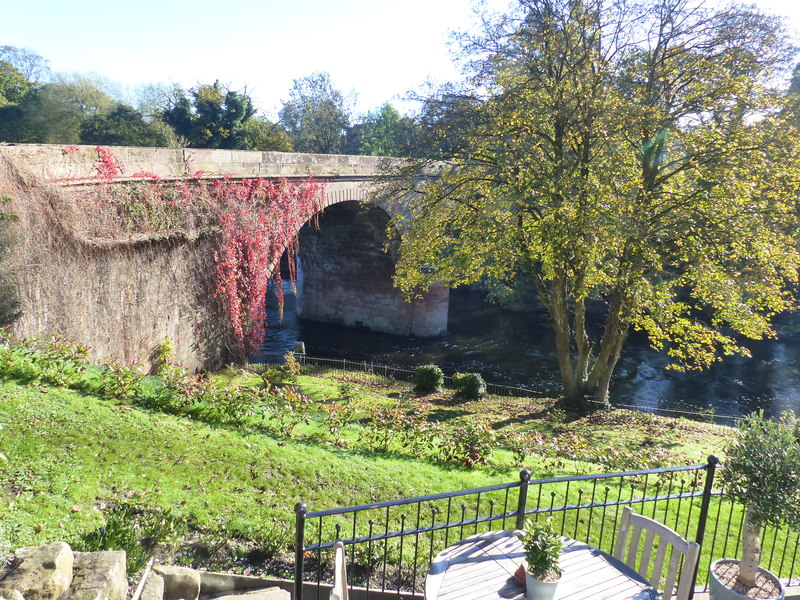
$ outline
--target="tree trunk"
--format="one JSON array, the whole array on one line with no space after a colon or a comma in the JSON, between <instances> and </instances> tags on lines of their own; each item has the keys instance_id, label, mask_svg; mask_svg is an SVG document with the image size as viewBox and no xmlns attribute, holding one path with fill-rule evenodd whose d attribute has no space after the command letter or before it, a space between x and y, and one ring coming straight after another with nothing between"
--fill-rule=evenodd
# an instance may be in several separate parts
<instances>
[{"instance_id":1,"label":"tree trunk","mask_svg":"<svg viewBox=\"0 0 800 600\"><path fill-rule=\"evenodd\" d=\"M750 587L754 586L761 555L761 550L760 537L761 527L755 526L752 522L749 509L748 509L745 516L743 531L743 543L742 558L740 565L739 582L746 587Z\"/></svg>"},{"instance_id":2,"label":"tree trunk","mask_svg":"<svg viewBox=\"0 0 800 600\"><path fill-rule=\"evenodd\" d=\"M586 381L588 377L589 364L592 349L590 340L586 330L586 308L584 299L580 299L575 302L574 329L575 340L577 349L576 379L580 381Z\"/></svg>"},{"instance_id":3,"label":"tree trunk","mask_svg":"<svg viewBox=\"0 0 800 600\"><path fill-rule=\"evenodd\" d=\"M576 378L571 349L571 333L567 295L565 281L561 276L553 279L549 292L549 310L555 337L555 342L560 374L564 386L565 394L568 399L568 403L578 395L582 395L581 382Z\"/></svg>"}]
</instances>

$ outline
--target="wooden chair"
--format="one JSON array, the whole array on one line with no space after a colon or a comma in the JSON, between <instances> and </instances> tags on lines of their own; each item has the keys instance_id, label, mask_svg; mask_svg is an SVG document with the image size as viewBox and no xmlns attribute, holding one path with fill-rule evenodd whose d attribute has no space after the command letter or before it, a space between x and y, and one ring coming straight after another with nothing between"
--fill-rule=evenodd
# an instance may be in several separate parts
<instances>
[{"instance_id":1,"label":"wooden chair","mask_svg":"<svg viewBox=\"0 0 800 600\"><path fill-rule=\"evenodd\" d=\"M334 584L329 595L329 600L349 600L346 570L345 551L342 541L337 541L334 546L335 557L334 560Z\"/></svg>"},{"instance_id":2,"label":"wooden chair","mask_svg":"<svg viewBox=\"0 0 800 600\"><path fill-rule=\"evenodd\" d=\"M654 588L661 590L664 599L675 596L676 600L688 600L693 577L699 554L700 546L695 542L688 542L674 531L662 524L634 512L628 507L624 507L613 556L646 578L652 566L649 581ZM661 584L668 546L672 547L663 588ZM680 568L680 577L675 591L676 576ZM657 550L651 566L652 551L655 546ZM644 544L640 547L640 540L644 532ZM684 563L681 568L681 557ZM630 545L627 541L631 536ZM628 551L625 558L626 546Z\"/></svg>"}]
</instances>

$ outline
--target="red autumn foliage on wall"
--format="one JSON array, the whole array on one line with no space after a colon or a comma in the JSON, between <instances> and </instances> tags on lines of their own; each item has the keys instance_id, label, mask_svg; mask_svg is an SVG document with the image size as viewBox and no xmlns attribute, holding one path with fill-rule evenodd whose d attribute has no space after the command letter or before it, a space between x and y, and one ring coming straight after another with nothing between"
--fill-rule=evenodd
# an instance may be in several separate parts
<instances>
[{"instance_id":1,"label":"red autumn foliage on wall","mask_svg":"<svg viewBox=\"0 0 800 600\"><path fill-rule=\"evenodd\" d=\"M294 260L297 247L297 234L301 226L322 208L325 187L309 178L301 182L247 178L203 179L203 171L198 171L188 177L173 179L161 178L149 172L137 172L132 177L142 181L114 184L124 172L124 166L109 149L97 146L98 157L93 166L103 184L97 188L86 207L100 212L105 211L105 217L97 219L97 228L108 234L108 223L113 223L119 233L152 234L152 238L162 240L181 235L185 240L188 231L198 229L214 244L213 263L209 268L214 289L213 297L219 302L230 330L231 350L244 356L256 349L263 339L266 325L266 295L270 276L280 285L280 259L284 252L288 252L292 280L294 280ZM277 285L279 300L282 304L281 286Z\"/></svg>"}]
</instances>

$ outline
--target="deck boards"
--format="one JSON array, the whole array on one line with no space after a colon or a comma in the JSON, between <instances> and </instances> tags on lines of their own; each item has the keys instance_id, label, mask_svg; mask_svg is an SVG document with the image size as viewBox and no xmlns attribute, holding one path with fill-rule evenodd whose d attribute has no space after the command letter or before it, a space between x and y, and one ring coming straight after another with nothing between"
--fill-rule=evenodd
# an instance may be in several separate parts
<instances>
[{"instance_id":1,"label":"deck boards","mask_svg":"<svg viewBox=\"0 0 800 600\"><path fill-rule=\"evenodd\" d=\"M525 588L518 584L512 575L524 561L524 553L520 542L511 531L493 531L472 536L450 546L439 554L430 567L426 581L426 600L525 600ZM556 600L653 600L657 598L655 590L638 574L607 554L587 544L566 538L560 562L563 573L556 592Z\"/></svg>"}]
</instances>

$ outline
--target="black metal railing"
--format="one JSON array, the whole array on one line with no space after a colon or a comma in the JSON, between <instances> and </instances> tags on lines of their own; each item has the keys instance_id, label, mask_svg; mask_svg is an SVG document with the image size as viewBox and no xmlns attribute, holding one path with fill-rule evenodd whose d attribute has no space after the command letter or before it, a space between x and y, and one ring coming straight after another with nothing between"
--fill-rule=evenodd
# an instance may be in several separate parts
<instances>
[{"instance_id":1,"label":"black metal railing","mask_svg":"<svg viewBox=\"0 0 800 600\"><path fill-rule=\"evenodd\" d=\"M711 456L706 464L619 473L586 475L532 480L528 471L522 471L517 482L460 491L311 512L303 502L296 505L295 599L312 598L326 597L325 584L330 581L331 547L340 539L347 549L349 584L361 589L361 598L419 598L424 586L425 575L433 558L451 543L485 530L521 529L525 518L548 518L559 534L583 541L609 553L613 551L622 506L628 506L671 527L684 537L701 543L701 558L695 573L696 589L706 589L708 568L712 559L738 555L742 528L741 509L725 499L724 491L715 485L716 458ZM790 585L794 583L798 536L776 528L763 534L763 566L779 574Z\"/></svg>"}]
</instances>

